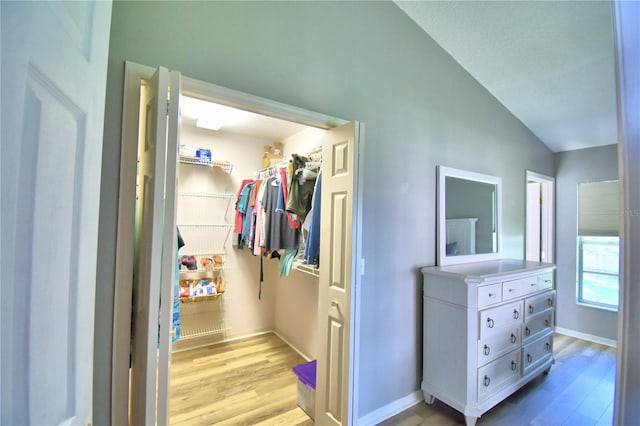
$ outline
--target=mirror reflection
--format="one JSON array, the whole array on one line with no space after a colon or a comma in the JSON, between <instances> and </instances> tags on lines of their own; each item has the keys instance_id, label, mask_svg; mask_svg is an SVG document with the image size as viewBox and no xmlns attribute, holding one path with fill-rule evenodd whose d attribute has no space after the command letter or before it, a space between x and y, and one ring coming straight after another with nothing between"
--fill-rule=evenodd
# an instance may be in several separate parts
<instances>
[{"instance_id":1,"label":"mirror reflection","mask_svg":"<svg viewBox=\"0 0 640 426\"><path fill-rule=\"evenodd\" d=\"M497 252L496 224L496 184L477 181L455 177L447 176L445 182L446 199L445 203L446 219L446 256L492 253Z\"/></svg>"},{"instance_id":2,"label":"mirror reflection","mask_svg":"<svg viewBox=\"0 0 640 426\"><path fill-rule=\"evenodd\" d=\"M501 178L468 171L438 166L438 265L446 265L500 259L501 243Z\"/></svg>"}]
</instances>

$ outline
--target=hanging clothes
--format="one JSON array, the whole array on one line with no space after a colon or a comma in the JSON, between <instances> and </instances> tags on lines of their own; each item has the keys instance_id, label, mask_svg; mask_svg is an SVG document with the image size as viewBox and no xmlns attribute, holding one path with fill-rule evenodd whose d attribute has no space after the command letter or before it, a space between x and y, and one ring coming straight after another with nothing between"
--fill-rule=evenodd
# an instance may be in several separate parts
<instances>
[{"instance_id":1,"label":"hanging clothes","mask_svg":"<svg viewBox=\"0 0 640 426\"><path fill-rule=\"evenodd\" d=\"M308 230L307 242L305 247L304 258L308 264L319 266L320 262L319 256L320 254L320 229L321 207L321 187L322 173L320 172L317 177L312 198L312 208L309 215L311 217Z\"/></svg>"},{"instance_id":2,"label":"hanging clothes","mask_svg":"<svg viewBox=\"0 0 640 426\"><path fill-rule=\"evenodd\" d=\"M262 200L263 200L265 186L264 181L260 180L256 191L256 204L254 210L255 220L254 243L253 254L257 256L264 254L264 208Z\"/></svg>"},{"instance_id":3,"label":"hanging clothes","mask_svg":"<svg viewBox=\"0 0 640 426\"><path fill-rule=\"evenodd\" d=\"M179 296L180 292L179 271L180 266L179 262L176 262L176 267L174 271L172 310L172 314L171 319L173 332L171 339L173 343L179 339L181 335L180 318L180 305ZM176 257L179 258L179 251L185 244L178 228L177 230Z\"/></svg>"},{"instance_id":4,"label":"hanging clothes","mask_svg":"<svg viewBox=\"0 0 640 426\"><path fill-rule=\"evenodd\" d=\"M281 255L279 263L279 272L281 277L289 276L290 272L292 268L293 262L298 252L298 249L286 249L283 255Z\"/></svg>"},{"instance_id":5,"label":"hanging clothes","mask_svg":"<svg viewBox=\"0 0 640 426\"><path fill-rule=\"evenodd\" d=\"M235 206L236 212L234 226L234 232L238 237L238 245L240 244L243 222L244 218L244 214L246 210L246 204L242 201L247 199L242 196L245 194L245 189L248 184L256 182L251 179L246 179L242 181L237 193Z\"/></svg>"},{"instance_id":6,"label":"hanging clothes","mask_svg":"<svg viewBox=\"0 0 640 426\"><path fill-rule=\"evenodd\" d=\"M244 210L242 211L243 217L242 229L241 233L241 237L239 241L238 247L241 248L249 246L250 240L250 233L252 225L253 215L253 208L250 202L255 186L255 182L246 185L242 195L241 206Z\"/></svg>"},{"instance_id":7,"label":"hanging clothes","mask_svg":"<svg viewBox=\"0 0 640 426\"><path fill-rule=\"evenodd\" d=\"M265 201L264 205L265 211L265 247L266 251L282 249L297 249L299 244L299 231L290 226L286 213L277 211L278 194L281 189L279 186L283 184L281 179L271 178L264 183L265 187Z\"/></svg>"},{"instance_id":8,"label":"hanging clothes","mask_svg":"<svg viewBox=\"0 0 640 426\"><path fill-rule=\"evenodd\" d=\"M295 214L300 222L304 222L306 216L311 208L311 199L313 194L317 172L306 168L306 163L309 162L309 158L294 153L292 156L293 175L291 177L290 189L286 207L288 211Z\"/></svg>"},{"instance_id":9,"label":"hanging clothes","mask_svg":"<svg viewBox=\"0 0 640 426\"><path fill-rule=\"evenodd\" d=\"M263 182L262 180L256 180L255 182L250 205L252 209L251 214L251 224L249 234L249 238L248 247L253 251L257 245L255 240L256 238L256 233L259 235L257 219L257 211L261 209L261 206L257 198L261 186Z\"/></svg>"}]
</instances>

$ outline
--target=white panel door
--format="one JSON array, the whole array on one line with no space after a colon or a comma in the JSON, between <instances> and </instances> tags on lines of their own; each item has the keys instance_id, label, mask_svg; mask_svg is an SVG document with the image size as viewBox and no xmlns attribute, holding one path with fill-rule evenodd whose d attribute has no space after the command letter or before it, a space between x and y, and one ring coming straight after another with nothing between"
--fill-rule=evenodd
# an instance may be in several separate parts
<instances>
[{"instance_id":1,"label":"white panel door","mask_svg":"<svg viewBox=\"0 0 640 426\"><path fill-rule=\"evenodd\" d=\"M163 251L161 288L160 299L159 354L157 399L158 403L157 416L157 425L169 425L169 402L171 347L171 318L173 307L173 294L175 275L177 264L177 240L176 211L177 199L176 194L178 151L181 120L180 108L181 78L180 73L176 71L170 71L170 103L167 116L168 120L166 173Z\"/></svg>"},{"instance_id":2,"label":"white panel door","mask_svg":"<svg viewBox=\"0 0 640 426\"><path fill-rule=\"evenodd\" d=\"M143 138L140 142L139 150L138 199L137 206L139 221L136 228L137 254L137 263L134 268L133 309L133 343L131 357L131 404L130 419L132 424L156 424L157 375L158 367L160 297L163 277L168 278L163 263L168 262L173 265L175 254L173 249L163 258L166 238L176 240L173 215L174 203L169 203L165 211L165 196L167 172L167 159L173 162L173 181L170 186L172 201L175 188L175 167L177 147L175 138L169 143L167 138L169 121L174 120L177 126L177 108L169 105L170 75L169 69L160 67L149 82L145 105L141 107L141 125L144 125ZM179 96L171 94L171 102L178 102ZM168 119L168 111L174 112L174 118ZM169 221L172 226L165 226L165 220ZM171 301L167 299L165 305L170 305ZM177 134L176 130L172 128L172 133Z\"/></svg>"},{"instance_id":3,"label":"white panel door","mask_svg":"<svg viewBox=\"0 0 640 426\"><path fill-rule=\"evenodd\" d=\"M323 143L323 153L321 215L321 239L318 319L320 340L318 350L316 396L316 423L323 425L345 425L350 423L349 419L351 415L348 410L353 397L351 391L353 383L352 346L352 299L352 293L355 289L356 269L354 260L357 237L354 226L356 222L356 205L354 201L358 176L356 151L358 147L359 123L349 123L327 131L327 136Z\"/></svg>"},{"instance_id":4,"label":"white panel door","mask_svg":"<svg viewBox=\"0 0 640 426\"><path fill-rule=\"evenodd\" d=\"M540 262L541 244L541 184L538 182L527 182L526 225L526 260Z\"/></svg>"},{"instance_id":5,"label":"white panel door","mask_svg":"<svg viewBox=\"0 0 640 426\"><path fill-rule=\"evenodd\" d=\"M94 316L101 161L107 62L111 9L111 2L1 2L2 53L2 147L1 170L2 205L1 232L2 309L1 316L1 424L87 424L92 422Z\"/></svg>"}]
</instances>

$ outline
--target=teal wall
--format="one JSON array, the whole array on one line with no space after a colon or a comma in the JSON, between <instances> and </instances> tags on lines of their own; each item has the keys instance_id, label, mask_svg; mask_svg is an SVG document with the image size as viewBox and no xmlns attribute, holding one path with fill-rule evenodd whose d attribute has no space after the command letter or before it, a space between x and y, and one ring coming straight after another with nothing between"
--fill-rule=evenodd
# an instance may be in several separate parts
<instances>
[{"instance_id":1,"label":"teal wall","mask_svg":"<svg viewBox=\"0 0 640 426\"><path fill-rule=\"evenodd\" d=\"M525 169L553 175L553 154L392 2L219 2L114 2L110 46L103 160L101 246L98 291L102 298L112 296L119 163L124 60L128 60L152 66L164 66L181 71L184 75L336 117L365 123L363 202L363 256L366 261L366 274L362 277L360 323L359 417L419 390L421 380L422 330L422 281L418 268L435 265L436 164L502 177L503 185L503 245L506 256L522 258L524 249ZM110 324L108 309L97 320L102 324Z\"/></svg>"},{"instance_id":2,"label":"teal wall","mask_svg":"<svg viewBox=\"0 0 640 426\"><path fill-rule=\"evenodd\" d=\"M556 326L611 340L617 340L618 315L614 312L582 306L576 304L577 263L577 220L578 208L577 187L579 183L612 180L618 179L618 158L617 145L609 145L600 147L564 152L555 154L556 168L556 257L557 269L556 273L557 303Z\"/></svg>"}]
</instances>

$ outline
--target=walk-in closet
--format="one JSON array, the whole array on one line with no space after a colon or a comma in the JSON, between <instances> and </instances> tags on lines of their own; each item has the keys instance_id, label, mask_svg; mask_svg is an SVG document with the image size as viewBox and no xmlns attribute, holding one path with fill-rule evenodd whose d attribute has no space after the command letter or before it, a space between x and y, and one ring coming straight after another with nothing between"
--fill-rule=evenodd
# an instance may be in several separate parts
<instances>
[{"instance_id":1,"label":"walk-in closet","mask_svg":"<svg viewBox=\"0 0 640 426\"><path fill-rule=\"evenodd\" d=\"M225 419L198 405L205 406L211 398L201 398L202 383L211 380L218 383L208 383L217 402L227 397L236 411L242 409L237 396L212 391L220 387L220 378L210 379L209 370L224 364L245 363L236 373L226 372L227 377L240 374L254 382L277 376L275 387L287 385L292 402L296 397L296 378L290 367L316 358L318 339L318 253L309 261L305 260L305 249L309 241L309 227L316 186L322 163L322 147L319 143L324 130L223 106L183 95L176 191L176 221L179 235L178 268L174 289L174 309L172 315L171 424ZM280 205L270 210L272 203L287 201L281 198L287 190L302 183L306 191L297 202L307 207L298 215ZM287 238L274 237L274 227L288 223ZM248 352L254 355L261 350L267 351L263 358L247 358ZM249 352L241 350L257 339L258 343ZM273 363L273 369L265 368L265 363ZM261 201L269 199L269 208ZM273 415L282 414L275 407ZM320 229L315 226L316 239Z\"/></svg>"},{"instance_id":2,"label":"walk-in closet","mask_svg":"<svg viewBox=\"0 0 640 426\"><path fill-rule=\"evenodd\" d=\"M359 253L361 248L360 177L359 158L364 129L363 125L182 76L178 70L155 69L127 62L123 111L123 141L116 268L123 285L117 288L114 322L114 398L118 419L124 422L127 411L134 423L169 423L210 424L223 421L256 423L274 416L289 424L302 424L289 416L302 416L302 423L310 419L295 404L312 414L315 403L315 422L340 424L354 418L353 393L358 300L355 290L365 264ZM286 398L292 400L292 407L274 407L268 402ZM304 383L304 404L300 404L300 383ZM267 412L252 412L250 401ZM191 413L192 417L172 420L178 414ZM284 236L274 231L295 229ZM300 363L310 368L293 371Z\"/></svg>"}]
</instances>

